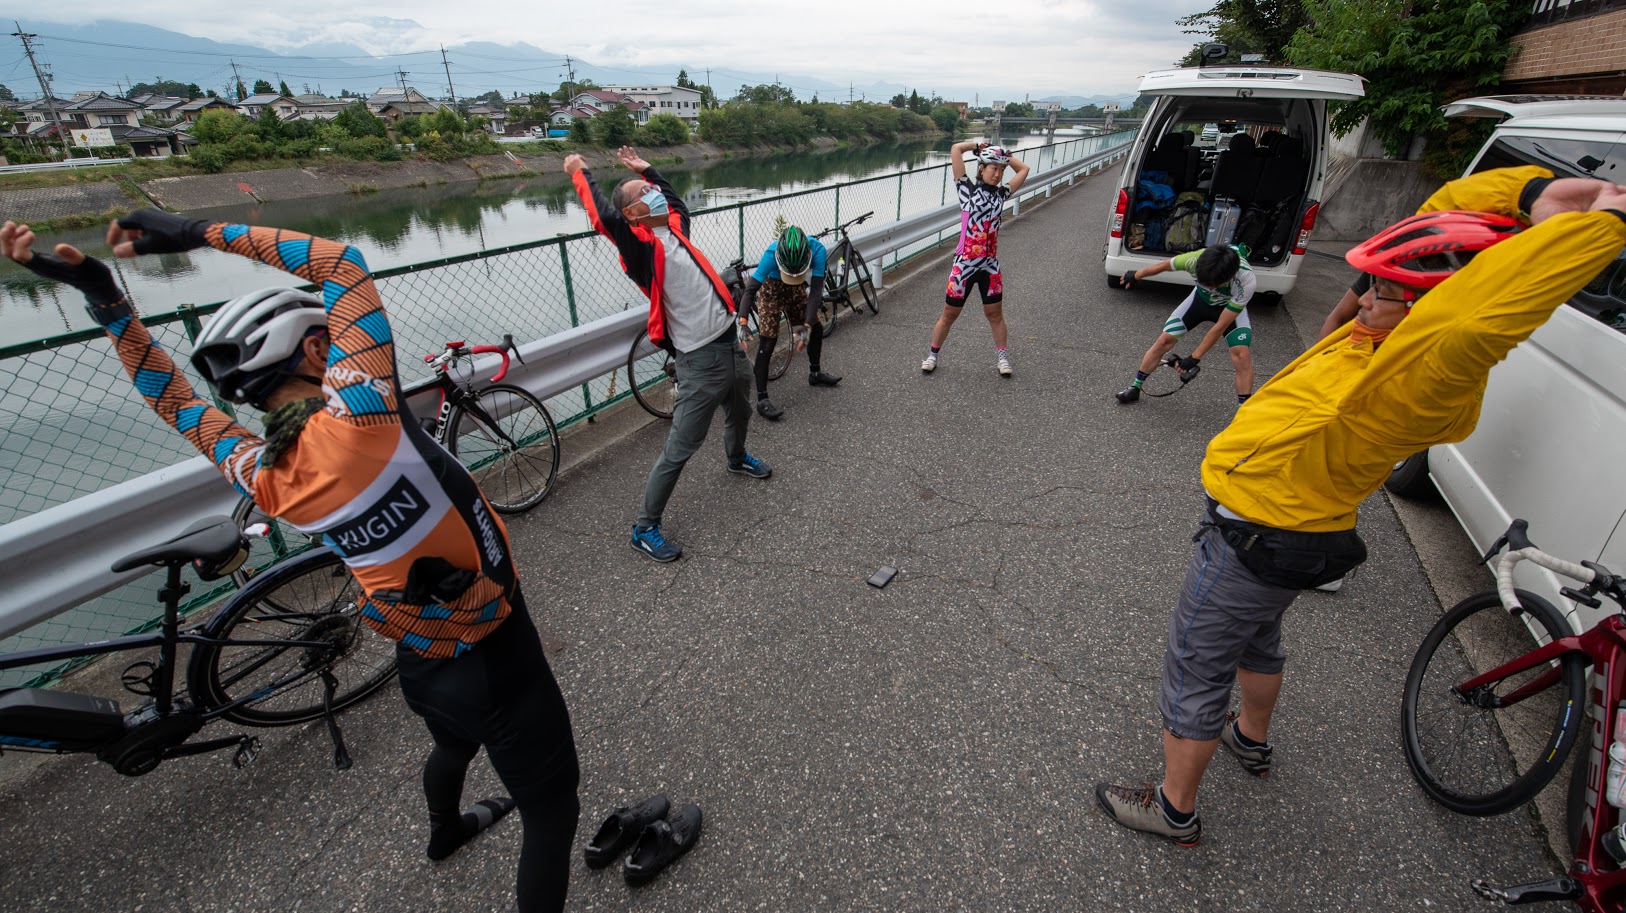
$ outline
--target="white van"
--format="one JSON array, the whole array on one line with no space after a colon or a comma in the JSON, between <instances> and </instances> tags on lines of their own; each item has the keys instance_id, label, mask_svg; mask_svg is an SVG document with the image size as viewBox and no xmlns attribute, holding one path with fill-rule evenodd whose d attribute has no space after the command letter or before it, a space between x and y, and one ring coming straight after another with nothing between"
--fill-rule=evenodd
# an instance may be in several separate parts
<instances>
[{"instance_id":1,"label":"white van","mask_svg":"<svg viewBox=\"0 0 1626 913\"><path fill-rule=\"evenodd\" d=\"M1626 478L1619 474L1626 449L1626 258L1618 259L1491 371L1476 431L1462 443L1436 446L1399 464L1386 487L1405 496L1432 495L1436 486L1478 549L1487 549L1516 517L1530 521L1530 538L1546 551L1568 559L1599 561L1618 573L1626 571ZM1595 177L1626 184L1626 97L1502 96L1468 99L1445 106L1447 116L1505 117L1467 170L1469 174L1493 168L1537 164L1562 177ZM1578 606L1560 596L1557 576L1526 562L1518 567L1519 584L1543 596L1568 613L1579 631L1598 621L1600 611Z\"/></svg>"},{"instance_id":2,"label":"white van","mask_svg":"<svg viewBox=\"0 0 1626 913\"><path fill-rule=\"evenodd\" d=\"M1212 66L1155 71L1144 76L1138 91L1156 97L1132 147L1121 178L1104 252L1108 285L1119 289L1122 274L1210 243L1244 241L1251 251L1249 260L1265 303L1277 301L1293 288L1301 258L1318 213L1327 154L1327 101L1356 99L1365 95L1361 76L1304 69L1251 66ZM1147 280L1190 285L1193 279L1182 271L1168 271ZM1197 139L1213 124L1221 142L1206 148Z\"/></svg>"}]
</instances>

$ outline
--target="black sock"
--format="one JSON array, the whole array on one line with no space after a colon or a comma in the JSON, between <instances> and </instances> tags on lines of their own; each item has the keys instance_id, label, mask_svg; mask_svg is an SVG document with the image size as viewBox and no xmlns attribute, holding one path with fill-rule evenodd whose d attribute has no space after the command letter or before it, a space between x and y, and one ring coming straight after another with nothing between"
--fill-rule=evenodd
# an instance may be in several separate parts
<instances>
[{"instance_id":1,"label":"black sock","mask_svg":"<svg viewBox=\"0 0 1626 913\"><path fill-rule=\"evenodd\" d=\"M1232 721L1233 734L1239 743L1246 748L1256 749L1268 747L1269 742L1257 742L1244 735L1240 729L1239 721Z\"/></svg>"},{"instance_id":2,"label":"black sock","mask_svg":"<svg viewBox=\"0 0 1626 913\"><path fill-rule=\"evenodd\" d=\"M939 354L941 346L937 346L933 345L935 346L930 346L930 352L934 355Z\"/></svg>"},{"instance_id":3,"label":"black sock","mask_svg":"<svg viewBox=\"0 0 1626 913\"><path fill-rule=\"evenodd\" d=\"M1239 405L1246 402L1250 398L1251 394L1237 394L1237 400Z\"/></svg>"},{"instance_id":4,"label":"black sock","mask_svg":"<svg viewBox=\"0 0 1626 913\"><path fill-rule=\"evenodd\" d=\"M431 828L427 854L430 859L438 861L447 858L476 835L494 824L515 807L514 801L507 797L494 797L479 801L467 811L455 816L449 813L431 813Z\"/></svg>"},{"instance_id":5,"label":"black sock","mask_svg":"<svg viewBox=\"0 0 1626 913\"><path fill-rule=\"evenodd\" d=\"M768 399L768 392L765 390L759 390L756 395L758 402Z\"/></svg>"},{"instance_id":6,"label":"black sock","mask_svg":"<svg viewBox=\"0 0 1626 913\"><path fill-rule=\"evenodd\" d=\"M1160 786L1159 795L1164 814L1171 823L1177 826L1189 825L1195 817L1195 811L1183 813L1176 810Z\"/></svg>"}]
</instances>

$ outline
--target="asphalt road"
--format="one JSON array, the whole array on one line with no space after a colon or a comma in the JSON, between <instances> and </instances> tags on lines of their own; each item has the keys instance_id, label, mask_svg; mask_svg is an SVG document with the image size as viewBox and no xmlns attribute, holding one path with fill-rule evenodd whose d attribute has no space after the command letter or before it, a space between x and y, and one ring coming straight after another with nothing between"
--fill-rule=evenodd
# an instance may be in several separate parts
<instances>
[{"instance_id":1,"label":"asphalt road","mask_svg":"<svg viewBox=\"0 0 1626 913\"><path fill-rule=\"evenodd\" d=\"M1361 510L1372 559L1338 595L1305 594L1287 616L1288 681L1275 723L1276 773L1255 781L1221 752L1202 790L1203 844L1190 850L1120 829L1095 810L1092 785L1159 775L1158 681L1165 631L1201 508L1198 468L1205 444L1234 413L1229 367L1219 354L1181 395L1122 408L1113 400L1181 290L1108 291L1098 257L1112 177L1098 177L1008 222L1002 238L1014 379L998 378L986 324L974 306L955 328L934 376L918 372L947 267L934 263L885 290L880 316L852 316L826 347L825 368L847 378L835 390L806 387L802 359L773 390L785 420L753 423L749 448L776 468L766 483L725 473L718 433L689 465L667 514L666 533L688 549L681 563L658 566L628 549L628 527L666 426L622 414L570 438L573 464L548 502L510 524L529 599L573 713L583 769L581 844L607 810L658 790L705 807L706 829L697 850L643 890L575 862L569 909L726 911L1299 911L1484 909L1467 880L1530 881L1556 872L1530 813L1468 820L1431 805L1414 785L1398 748L1398 701L1406 666L1440 606L1412 537L1424 539L1444 578L1462 578L1462 535L1444 524L1409 533L1381 493ZM222 755L179 760L132 781L87 758L0 760L0 894L7 911L509 911L520 827L516 816L442 864L428 863L419 771L429 740L392 688L342 717L356 768L334 772L321 725L267 732L259 761L240 772ZM1294 357L1336 297L1345 273L1333 259L1313 258L1287 306L1254 313L1260 378ZM470 800L497 789L482 760L471 777ZM888 562L902 571L884 591L863 581Z\"/></svg>"}]
</instances>

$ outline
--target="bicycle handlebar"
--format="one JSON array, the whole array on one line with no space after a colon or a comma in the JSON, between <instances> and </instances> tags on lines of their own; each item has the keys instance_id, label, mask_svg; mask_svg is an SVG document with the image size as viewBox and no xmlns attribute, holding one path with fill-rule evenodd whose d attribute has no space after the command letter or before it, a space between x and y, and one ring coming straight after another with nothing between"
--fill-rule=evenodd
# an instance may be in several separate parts
<instances>
[{"instance_id":1,"label":"bicycle handlebar","mask_svg":"<svg viewBox=\"0 0 1626 913\"><path fill-rule=\"evenodd\" d=\"M1596 608L1600 604L1592 595L1601 590L1626 608L1620 580L1604 568L1591 562L1576 563L1545 553L1528 538L1528 521L1515 518L1507 531L1492 546L1483 560L1493 568L1499 597L1504 607L1513 608L1521 605L1515 593L1514 571L1518 563L1527 560L1550 571L1586 584L1580 592L1567 587L1560 588L1562 594ZM1509 551L1497 556L1505 545Z\"/></svg>"},{"instance_id":2,"label":"bicycle handlebar","mask_svg":"<svg viewBox=\"0 0 1626 913\"><path fill-rule=\"evenodd\" d=\"M833 233L844 233L849 226L856 224L860 224L875 214L873 210L872 210L839 225L822 231L813 237L820 238Z\"/></svg>"},{"instance_id":3,"label":"bicycle handlebar","mask_svg":"<svg viewBox=\"0 0 1626 913\"><path fill-rule=\"evenodd\" d=\"M463 341L448 342L444 351L438 354L429 354L424 356L424 362L433 365L437 371L443 371L462 357L483 354L498 354L502 360L502 366L491 378L492 382L499 382L504 379L510 368L510 354L523 365L523 359L520 355L512 334L504 334L502 346L478 345L468 348Z\"/></svg>"}]
</instances>

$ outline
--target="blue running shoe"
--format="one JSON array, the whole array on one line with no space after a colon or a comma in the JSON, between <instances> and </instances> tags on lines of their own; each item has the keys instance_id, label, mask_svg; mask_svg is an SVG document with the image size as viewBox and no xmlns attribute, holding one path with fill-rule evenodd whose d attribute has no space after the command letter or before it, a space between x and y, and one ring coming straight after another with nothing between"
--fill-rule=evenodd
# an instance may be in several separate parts
<instances>
[{"instance_id":1,"label":"blue running shoe","mask_svg":"<svg viewBox=\"0 0 1626 913\"><path fill-rule=\"evenodd\" d=\"M677 560L682 554L682 546L664 538L658 525L651 527L641 527L635 524L632 530L631 544L634 549L647 555L658 562L669 562Z\"/></svg>"},{"instance_id":2,"label":"blue running shoe","mask_svg":"<svg viewBox=\"0 0 1626 913\"><path fill-rule=\"evenodd\" d=\"M747 475L759 479L765 479L771 476L773 470L769 464L756 458L747 452L740 461L729 463L727 467L730 472Z\"/></svg>"}]
</instances>

